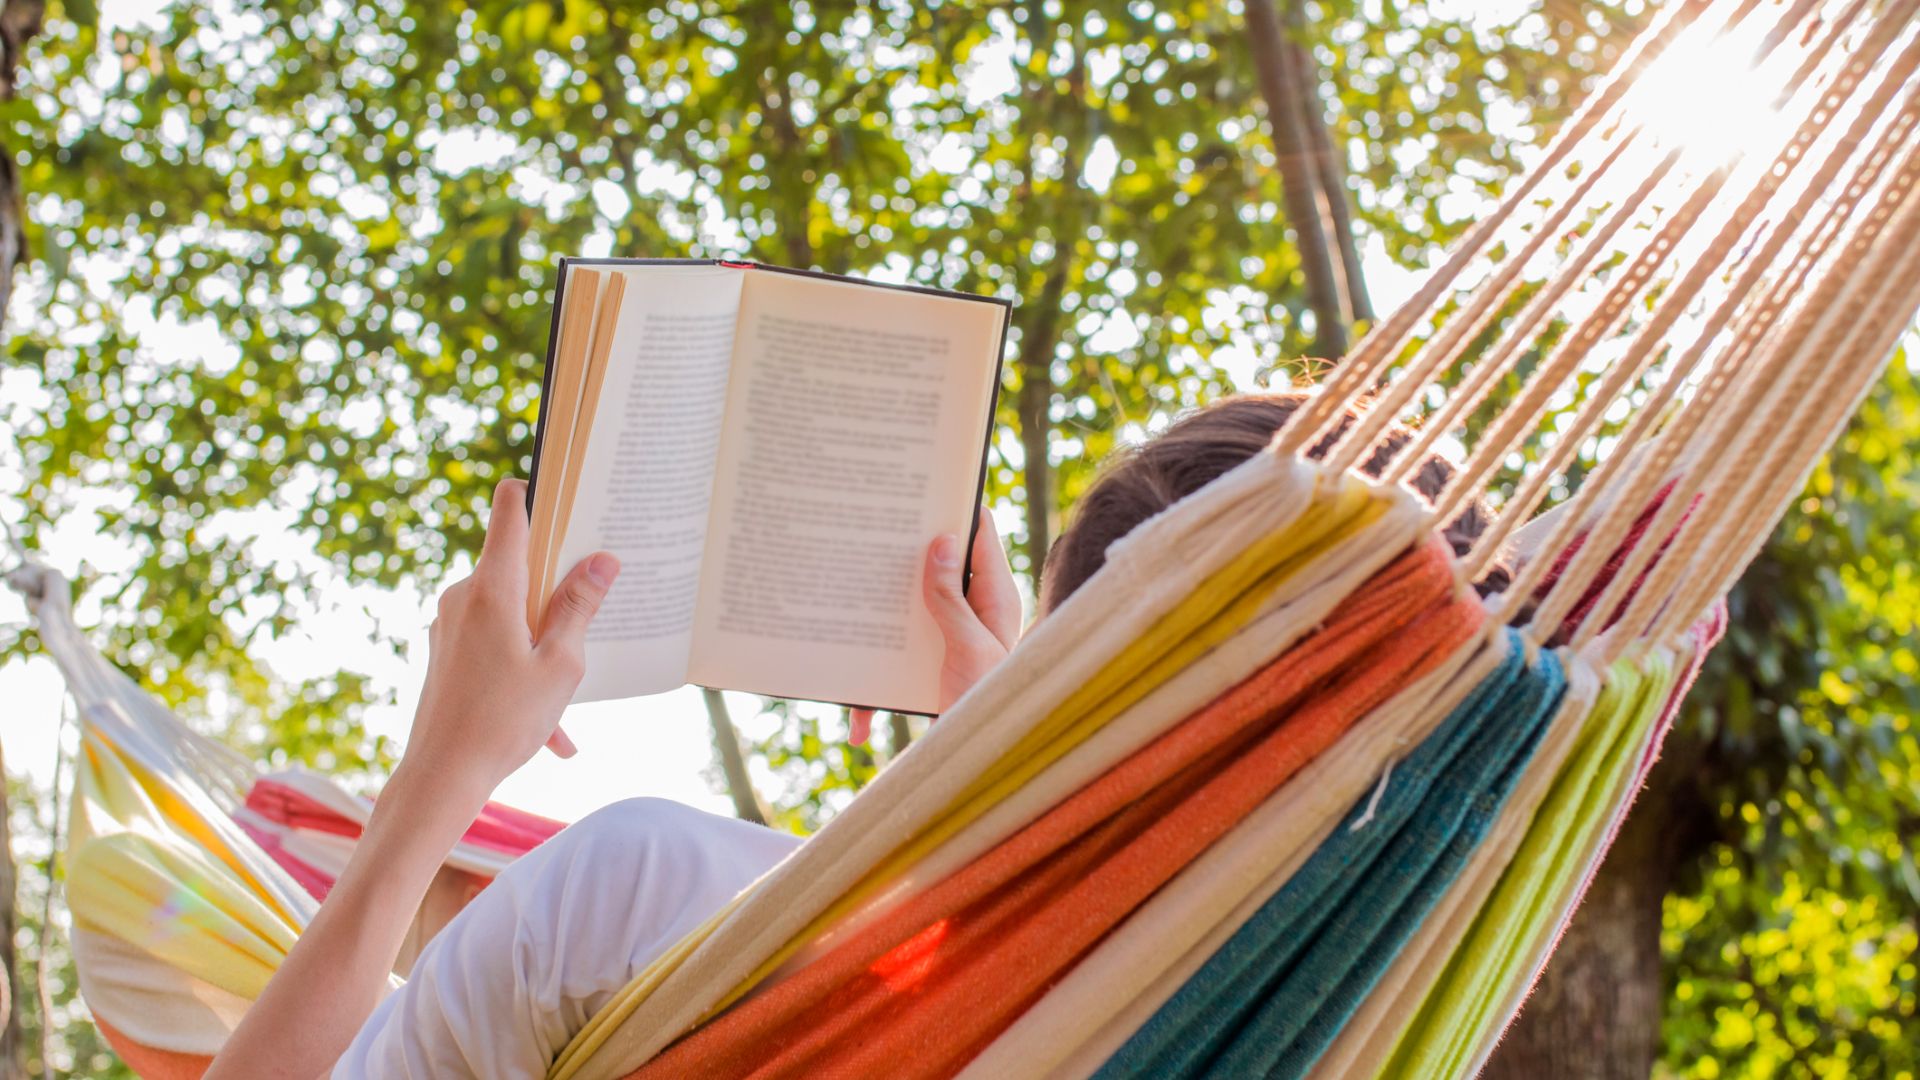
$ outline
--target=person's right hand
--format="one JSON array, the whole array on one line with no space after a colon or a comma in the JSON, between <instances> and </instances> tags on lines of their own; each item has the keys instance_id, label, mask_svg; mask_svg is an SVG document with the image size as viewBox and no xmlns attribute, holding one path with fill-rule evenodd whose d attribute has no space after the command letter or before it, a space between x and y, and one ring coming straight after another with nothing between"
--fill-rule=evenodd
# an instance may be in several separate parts
<instances>
[{"instance_id":1,"label":"person's right hand","mask_svg":"<svg viewBox=\"0 0 1920 1080\"><path fill-rule=\"evenodd\" d=\"M969 587L962 593L964 539L951 533L934 538L928 549L923 576L923 598L945 640L945 655L940 678L939 710L945 711L1006 657L1020 637L1022 606L1006 554L990 515L982 506L971 556L972 579ZM857 745L865 743L872 733L873 709L851 709L849 741Z\"/></svg>"},{"instance_id":2,"label":"person's right hand","mask_svg":"<svg viewBox=\"0 0 1920 1080\"><path fill-rule=\"evenodd\" d=\"M561 756L571 756L574 747L556 725L584 673L584 638L589 624L618 573L620 565L611 553L595 553L574 567L553 592L536 642L527 627L528 537L524 481L506 479L497 487L483 550L472 576L448 588L439 601L439 615L430 628L429 669L402 764L403 771L430 770L468 795L477 789L484 797L546 742Z\"/></svg>"}]
</instances>

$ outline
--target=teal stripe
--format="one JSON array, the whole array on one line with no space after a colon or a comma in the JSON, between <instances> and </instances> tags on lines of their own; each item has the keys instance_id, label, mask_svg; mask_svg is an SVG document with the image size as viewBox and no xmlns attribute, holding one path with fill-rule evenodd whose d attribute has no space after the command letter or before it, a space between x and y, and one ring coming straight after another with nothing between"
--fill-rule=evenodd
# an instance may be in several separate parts
<instances>
[{"instance_id":1,"label":"teal stripe","mask_svg":"<svg viewBox=\"0 0 1920 1080\"><path fill-rule=\"evenodd\" d=\"M1527 668L1518 640L1509 632L1507 658L1393 771L1369 821L1355 830L1373 794L1362 799L1311 858L1096 1074L1098 1078L1303 1075L1337 1034L1483 838L1535 749L1565 690L1565 674L1550 653Z\"/></svg>"}]
</instances>

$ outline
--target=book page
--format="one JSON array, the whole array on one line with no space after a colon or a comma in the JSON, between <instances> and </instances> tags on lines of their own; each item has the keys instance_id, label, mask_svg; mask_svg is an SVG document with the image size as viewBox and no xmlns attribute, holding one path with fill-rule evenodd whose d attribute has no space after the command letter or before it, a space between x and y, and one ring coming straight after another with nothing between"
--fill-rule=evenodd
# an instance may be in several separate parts
<instances>
[{"instance_id":1,"label":"book page","mask_svg":"<svg viewBox=\"0 0 1920 1080\"><path fill-rule=\"evenodd\" d=\"M743 293L695 631L691 681L770 695L934 713L945 646L921 596L927 545L941 532L969 535L998 365L1005 309L996 304L768 271L751 271Z\"/></svg>"},{"instance_id":2,"label":"book page","mask_svg":"<svg viewBox=\"0 0 1920 1080\"><path fill-rule=\"evenodd\" d=\"M587 407L592 421L555 562L557 581L594 551L608 550L621 560L622 571L588 631L586 673L574 701L591 701L662 692L686 683L694 606L706 536L711 492L744 270L696 265L598 265L596 271L626 276L598 400Z\"/></svg>"}]
</instances>

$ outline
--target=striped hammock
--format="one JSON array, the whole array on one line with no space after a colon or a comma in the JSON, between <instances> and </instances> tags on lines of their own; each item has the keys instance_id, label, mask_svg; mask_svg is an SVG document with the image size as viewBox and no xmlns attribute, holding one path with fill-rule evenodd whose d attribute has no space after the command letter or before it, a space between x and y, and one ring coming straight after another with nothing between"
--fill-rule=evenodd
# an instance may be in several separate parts
<instances>
[{"instance_id":1,"label":"striped hammock","mask_svg":"<svg viewBox=\"0 0 1920 1080\"><path fill-rule=\"evenodd\" d=\"M1724 597L1872 384L1920 306L1920 0L1681 0L1666 7L1515 190L1468 234L1411 300L1364 339L1264 453L1115 544L1104 567L822 831L636 977L562 1052L549 1077L1455 1077L1477 1072L1539 973L1620 823L1702 658L1724 628ZM265 776L180 725L79 640L57 578L21 574L81 709L85 751L75 786L69 893L84 994L115 1043L146 1076L196 1076L304 925L366 810L311 776ZM1643 71L1705 42L1745 50L1777 88L1778 144L1705 165L1646 130L1633 97ZM485 876L554 826L498 809L468 833L453 862ZM1463 556L1437 538L1438 527L1491 489L1493 523ZM1442 494L1422 501L1404 481L1452 438L1470 446ZM1398 454L1382 448L1396 421L1421 416L1420 434ZM1471 586L1498 563L1512 568L1510 585L1482 600ZM1370 408L1343 428L1346 405L1365 396Z\"/></svg>"}]
</instances>

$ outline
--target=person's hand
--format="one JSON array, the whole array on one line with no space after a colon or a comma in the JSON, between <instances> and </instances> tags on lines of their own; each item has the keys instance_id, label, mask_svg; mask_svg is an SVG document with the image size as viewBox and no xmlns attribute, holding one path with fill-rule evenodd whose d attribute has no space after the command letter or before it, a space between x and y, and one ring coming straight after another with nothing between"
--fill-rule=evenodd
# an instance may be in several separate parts
<instances>
[{"instance_id":1,"label":"person's hand","mask_svg":"<svg viewBox=\"0 0 1920 1080\"><path fill-rule=\"evenodd\" d=\"M1006 555L990 516L982 506L971 557L972 580L966 591L962 591L965 539L948 533L933 539L926 556L923 590L925 602L945 640L945 656L940 679L939 710L946 710L1007 656L1019 638L1022 614L1021 602ZM850 712L849 742L862 745L870 736L874 711L856 708Z\"/></svg>"},{"instance_id":2,"label":"person's hand","mask_svg":"<svg viewBox=\"0 0 1920 1080\"><path fill-rule=\"evenodd\" d=\"M564 758L575 750L557 724L584 672L584 639L588 626L620 569L613 555L598 552L576 565L557 587L545 612L537 642L527 625L528 535L524 481L507 479L498 484L482 552L472 576L448 588L439 601L439 613L430 630L429 669L401 768L430 774L464 792L486 795L545 743Z\"/></svg>"}]
</instances>

